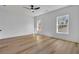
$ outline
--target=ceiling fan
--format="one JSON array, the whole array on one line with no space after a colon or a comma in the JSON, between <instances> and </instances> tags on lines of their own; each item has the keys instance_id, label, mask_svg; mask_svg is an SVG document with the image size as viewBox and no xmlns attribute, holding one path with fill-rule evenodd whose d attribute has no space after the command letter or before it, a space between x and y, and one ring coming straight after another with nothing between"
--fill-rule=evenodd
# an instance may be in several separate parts
<instances>
[{"instance_id":1,"label":"ceiling fan","mask_svg":"<svg viewBox=\"0 0 79 59\"><path fill-rule=\"evenodd\" d=\"M40 7L35 7L34 5L30 5L30 7L22 7L24 8L32 11L33 12L36 10L40 9Z\"/></svg>"}]
</instances>

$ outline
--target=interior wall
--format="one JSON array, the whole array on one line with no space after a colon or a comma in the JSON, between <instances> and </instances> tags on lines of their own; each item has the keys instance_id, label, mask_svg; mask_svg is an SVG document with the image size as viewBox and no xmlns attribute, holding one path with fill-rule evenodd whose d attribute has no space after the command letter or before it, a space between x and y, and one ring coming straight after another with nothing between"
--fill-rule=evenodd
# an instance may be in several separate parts
<instances>
[{"instance_id":1,"label":"interior wall","mask_svg":"<svg viewBox=\"0 0 79 59\"><path fill-rule=\"evenodd\" d=\"M79 23L78 24L79 20L79 6L69 6L64 8L58 9L57 10L41 15L36 17L35 23L35 25L37 20L41 20L42 27L42 31L39 33L37 34L41 34L53 37L61 38L67 40L77 42L79 42L79 25L78 27ZM58 16L62 16L63 15L69 15L69 34L62 34L56 33L56 17Z\"/></svg>"},{"instance_id":2,"label":"interior wall","mask_svg":"<svg viewBox=\"0 0 79 59\"><path fill-rule=\"evenodd\" d=\"M32 34L34 30L34 21L33 17L29 16L25 14L21 15L16 15L16 13L10 14L12 13L10 13L5 10L0 9L0 29L3 31L0 31L0 39L2 39L12 37L24 35ZM18 11L17 10L17 12L18 12Z\"/></svg>"}]
</instances>

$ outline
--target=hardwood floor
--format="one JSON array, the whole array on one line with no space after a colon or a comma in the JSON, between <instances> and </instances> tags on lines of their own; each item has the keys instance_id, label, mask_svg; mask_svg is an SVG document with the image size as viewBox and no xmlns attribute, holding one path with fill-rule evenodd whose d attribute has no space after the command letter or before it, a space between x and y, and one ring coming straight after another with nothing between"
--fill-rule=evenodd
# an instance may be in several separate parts
<instances>
[{"instance_id":1,"label":"hardwood floor","mask_svg":"<svg viewBox=\"0 0 79 59\"><path fill-rule=\"evenodd\" d=\"M59 40L54 38L46 37L48 36L38 35L27 35L29 36L24 36L12 38L0 40L0 54L78 54L79 52L79 44L78 43L68 42L70 41Z\"/></svg>"}]
</instances>

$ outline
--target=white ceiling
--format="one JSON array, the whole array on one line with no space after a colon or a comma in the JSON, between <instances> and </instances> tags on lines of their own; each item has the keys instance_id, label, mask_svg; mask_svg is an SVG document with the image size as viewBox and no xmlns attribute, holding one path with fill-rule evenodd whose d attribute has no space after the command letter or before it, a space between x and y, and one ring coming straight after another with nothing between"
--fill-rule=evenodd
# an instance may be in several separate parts
<instances>
[{"instance_id":1,"label":"white ceiling","mask_svg":"<svg viewBox=\"0 0 79 59\"><path fill-rule=\"evenodd\" d=\"M62 8L67 6L69 5L35 5L35 7L38 6L40 7L40 9L35 11L34 13L29 10L28 10L22 7L28 7L28 5L8 5L6 6L0 6L0 9L4 10L8 12L13 13L19 15L26 15L24 14L32 16L37 16L48 12L53 11L57 9Z\"/></svg>"}]
</instances>

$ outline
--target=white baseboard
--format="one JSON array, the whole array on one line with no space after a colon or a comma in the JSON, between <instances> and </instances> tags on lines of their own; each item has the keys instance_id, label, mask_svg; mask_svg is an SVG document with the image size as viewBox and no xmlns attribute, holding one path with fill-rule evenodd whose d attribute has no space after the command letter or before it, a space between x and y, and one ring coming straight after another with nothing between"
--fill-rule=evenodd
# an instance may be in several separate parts
<instances>
[{"instance_id":1,"label":"white baseboard","mask_svg":"<svg viewBox=\"0 0 79 59\"><path fill-rule=\"evenodd\" d=\"M33 34L34 33L30 33L28 34L20 35L16 35L4 37L0 38L0 40L3 39L14 38L14 37L25 36Z\"/></svg>"}]
</instances>

